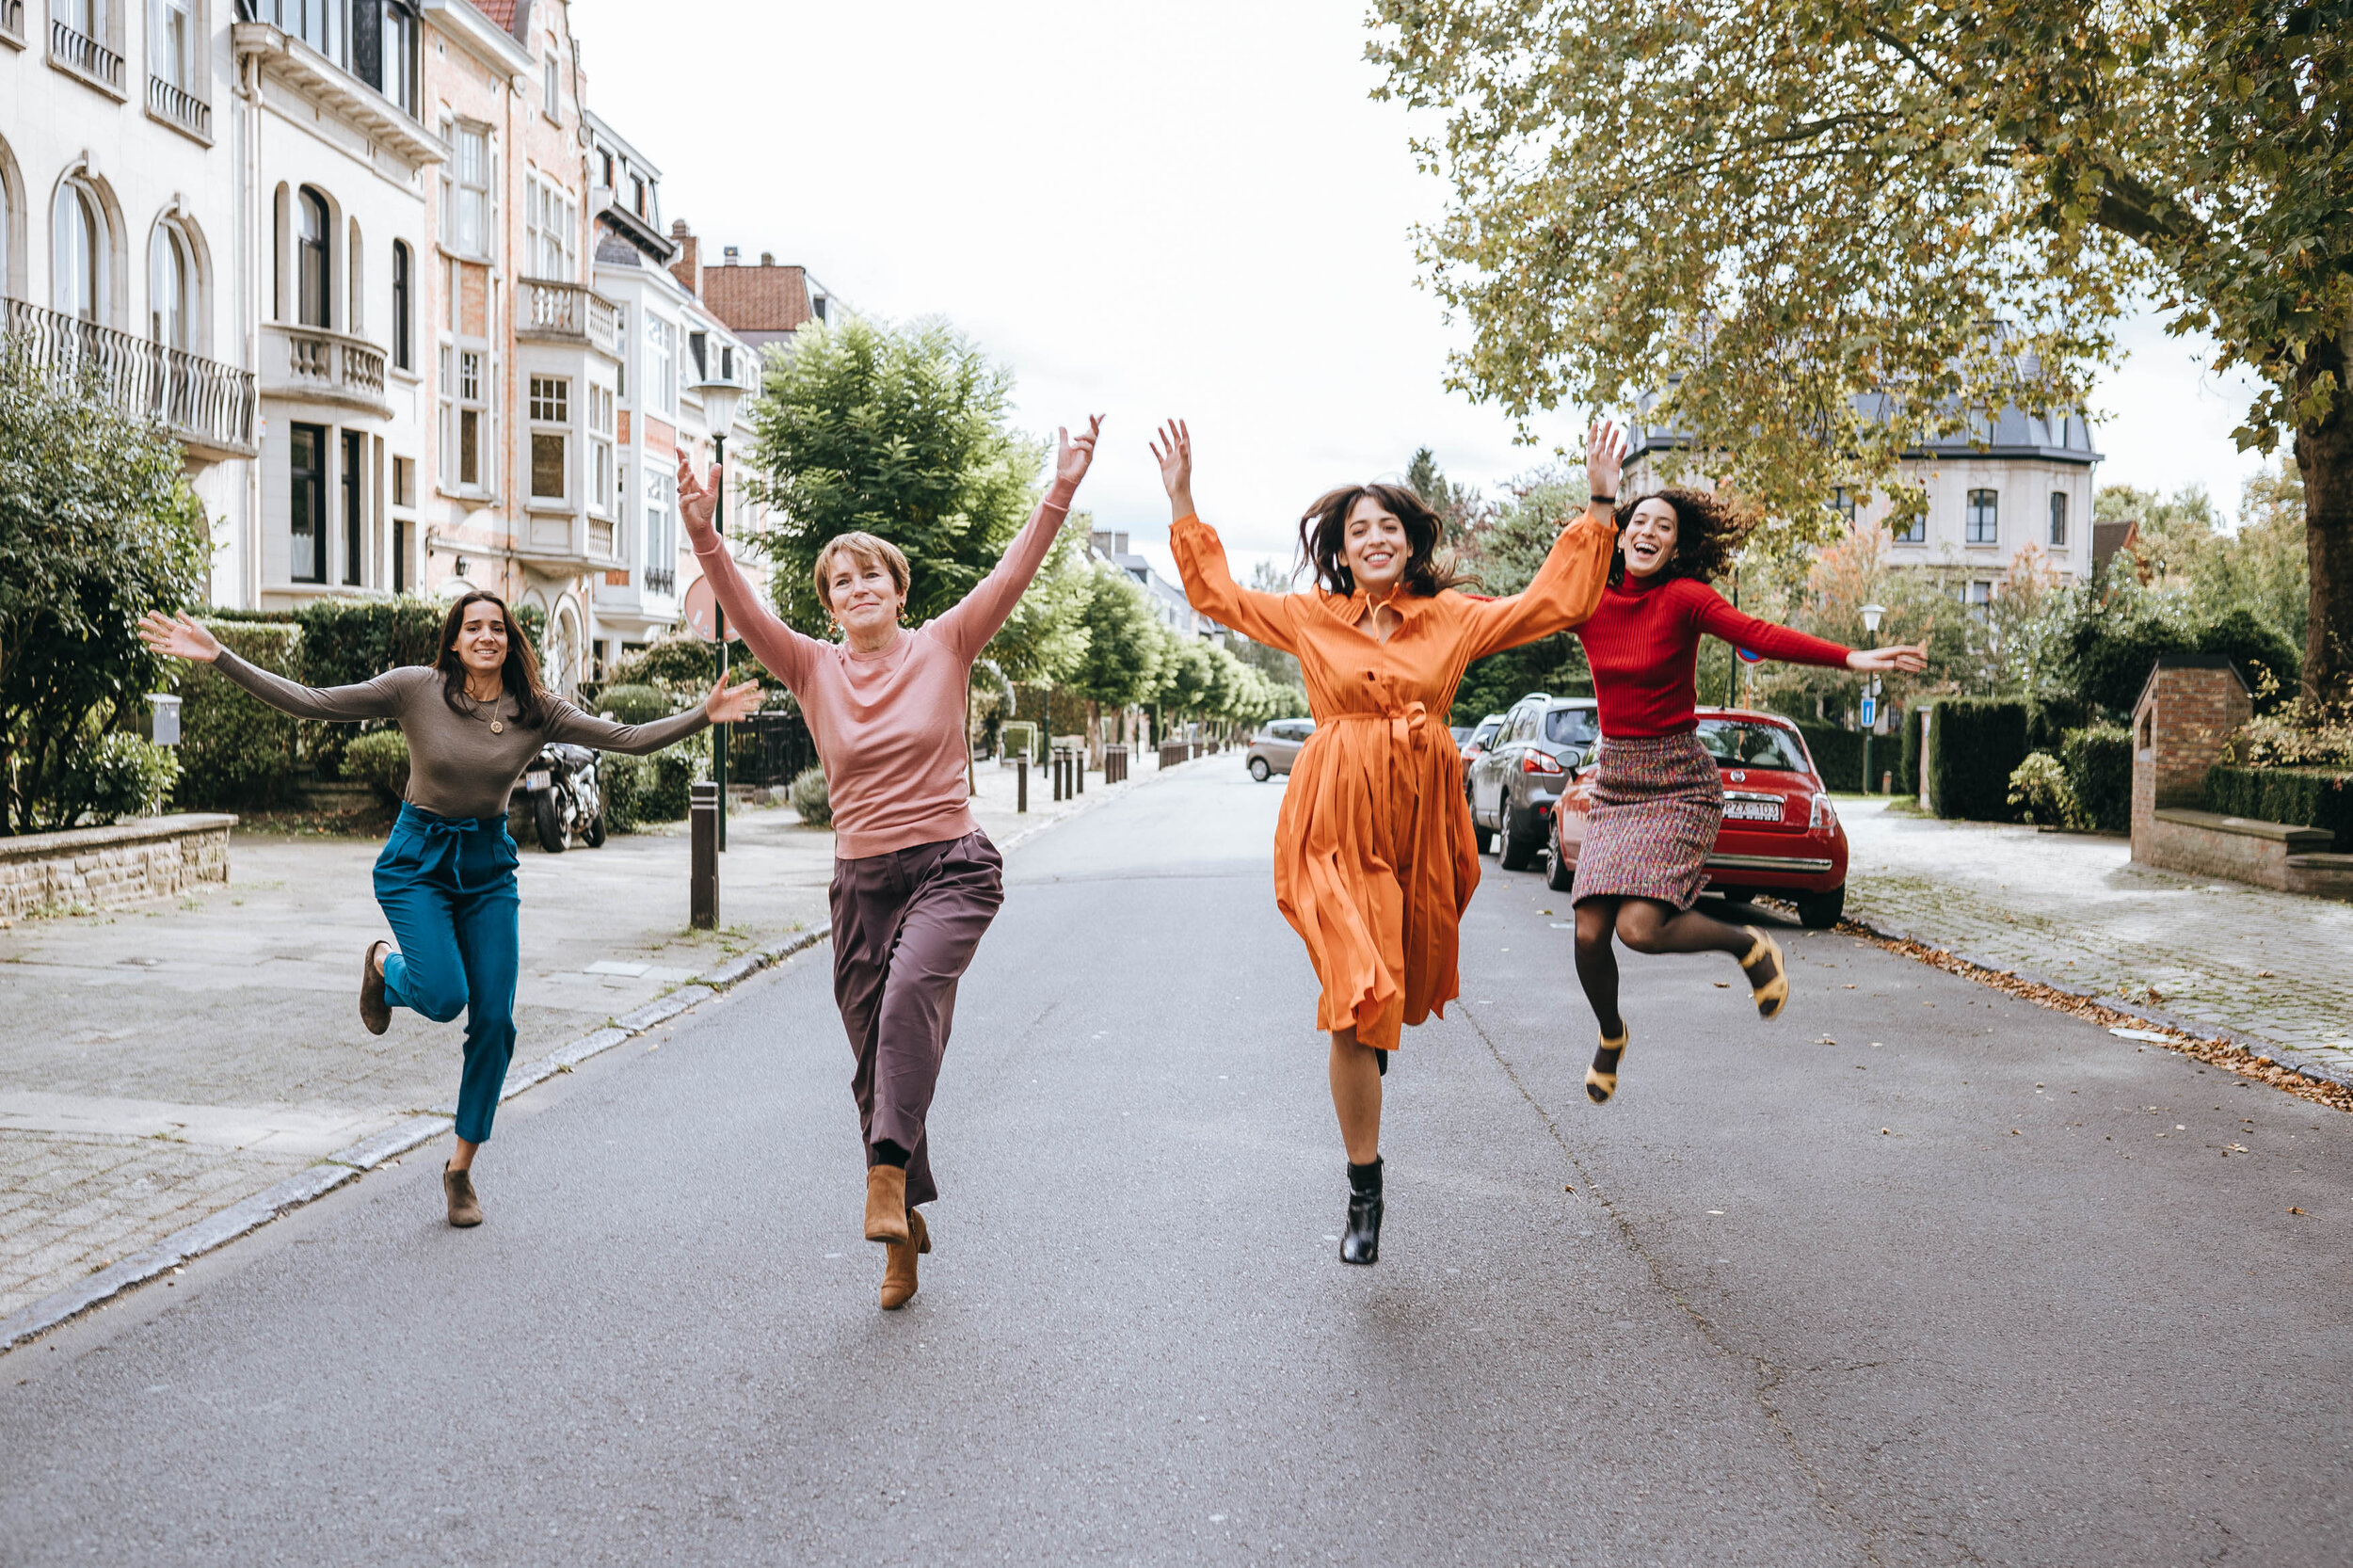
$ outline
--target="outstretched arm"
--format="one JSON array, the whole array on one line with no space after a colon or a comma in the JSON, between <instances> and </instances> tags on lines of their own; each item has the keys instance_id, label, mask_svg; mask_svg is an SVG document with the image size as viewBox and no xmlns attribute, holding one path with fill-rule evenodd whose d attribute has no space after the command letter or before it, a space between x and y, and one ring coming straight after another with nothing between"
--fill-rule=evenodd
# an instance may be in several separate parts
<instances>
[{"instance_id":1,"label":"outstretched arm","mask_svg":"<svg viewBox=\"0 0 2353 1568\"><path fill-rule=\"evenodd\" d=\"M680 453L677 480L680 513L698 562L731 626L765 666L796 691L804 687L812 660L825 646L789 628L761 600L724 544L712 522L718 488L723 482L723 469L715 464L710 469L708 486L696 480L687 455Z\"/></svg>"},{"instance_id":2,"label":"outstretched arm","mask_svg":"<svg viewBox=\"0 0 2353 1568\"><path fill-rule=\"evenodd\" d=\"M1474 605L1469 617L1472 659L1521 645L1583 623L1593 613L1605 589L1616 538L1614 506L1629 445L1625 431L1611 421L1594 420L1588 436L1589 503L1580 517L1560 534L1534 579L1520 594Z\"/></svg>"},{"instance_id":3,"label":"outstretched arm","mask_svg":"<svg viewBox=\"0 0 2353 1568\"><path fill-rule=\"evenodd\" d=\"M1182 420L1167 423L1150 443L1173 506L1170 543L1190 604L1199 612L1250 638L1296 654L1295 615L1300 597L1244 589L1234 582L1221 540L1214 530L1197 517L1191 492L1192 452L1189 430Z\"/></svg>"},{"instance_id":4,"label":"outstretched arm","mask_svg":"<svg viewBox=\"0 0 2353 1568\"><path fill-rule=\"evenodd\" d=\"M1086 429L1074 440L1064 429L1059 431L1055 479L1048 493L992 571L955 605L936 618L933 630L967 663L973 661L1008 618L1043 563L1066 517L1071 500L1091 464L1102 416L1091 415Z\"/></svg>"},{"instance_id":5,"label":"outstretched arm","mask_svg":"<svg viewBox=\"0 0 2353 1568\"><path fill-rule=\"evenodd\" d=\"M218 672L264 703L299 718L328 721L350 721L397 717L400 710L402 676L392 670L365 682L328 688L312 688L255 666L226 648L206 629L184 612L173 618L150 611L139 619L138 634L158 654L214 664Z\"/></svg>"},{"instance_id":6,"label":"outstretched arm","mask_svg":"<svg viewBox=\"0 0 2353 1568\"><path fill-rule=\"evenodd\" d=\"M551 739L617 752L643 755L658 751L712 724L737 722L758 709L762 698L758 681L729 687L722 678L700 705L662 720L627 726L584 712L568 702L554 701L548 728Z\"/></svg>"},{"instance_id":7,"label":"outstretched arm","mask_svg":"<svg viewBox=\"0 0 2353 1568\"><path fill-rule=\"evenodd\" d=\"M1742 613L1703 584L1697 615L1703 631L1773 660L1870 673L1892 671L1920 672L1926 669L1926 645L1896 645L1869 650L1858 650Z\"/></svg>"}]
</instances>

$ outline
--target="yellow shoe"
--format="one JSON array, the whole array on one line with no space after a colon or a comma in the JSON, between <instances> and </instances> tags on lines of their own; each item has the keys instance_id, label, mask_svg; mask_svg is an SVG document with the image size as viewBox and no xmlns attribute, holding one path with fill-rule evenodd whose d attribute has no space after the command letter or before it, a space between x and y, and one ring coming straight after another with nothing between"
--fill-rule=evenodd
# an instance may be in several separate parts
<instances>
[{"instance_id":1,"label":"yellow shoe","mask_svg":"<svg viewBox=\"0 0 2353 1568\"><path fill-rule=\"evenodd\" d=\"M1770 1020L1782 1012L1790 991L1783 952L1772 937L1752 927L1744 927L1755 938L1752 948L1740 961L1741 967L1751 979L1753 997L1761 1017ZM1755 968L1769 962L1769 977L1760 983L1756 977Z\"/></svg>"},{"instance_id":2,"label":"yellow shoe","mask_svg":"<svg viewBox=\"0 0 2353 1568\"><path fill-rule=\"evenodd\" d=\"M1601 1039L1593 1063L1585 1076L1585 1088L1590 1099L1597 1105L1606 1103L1614 1096L1620 1058L1628 1041L1630 1031L1622 1025L1622 1032L1614 1038L1605 1035Z\"/></svg>"}]
</instances>

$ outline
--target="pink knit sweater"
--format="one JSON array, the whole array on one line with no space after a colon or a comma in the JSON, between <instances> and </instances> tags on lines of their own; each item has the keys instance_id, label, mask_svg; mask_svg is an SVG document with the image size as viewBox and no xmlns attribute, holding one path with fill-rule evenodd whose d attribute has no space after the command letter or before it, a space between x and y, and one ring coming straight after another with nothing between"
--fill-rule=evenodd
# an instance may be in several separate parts
<instances>
[{"instance_id":1,"label":"pink knit sweater","mask_svg":"<svg viewBox=\"0 0 2353 1568\"><path fill-rule=\"evenodd\" d=\"M862 858L965 836L977 828L967 800L966 696L969 669L982 649L1006 620L1043 562L1064 520L1076 487L1057 482L995 568L955 606L872 655L807 636L786 626L759 598L712 529L689 525L698 560L729 620L765 667L784 680L802 706L826 775L838 858Z\"/></svg>"}]
</instances>

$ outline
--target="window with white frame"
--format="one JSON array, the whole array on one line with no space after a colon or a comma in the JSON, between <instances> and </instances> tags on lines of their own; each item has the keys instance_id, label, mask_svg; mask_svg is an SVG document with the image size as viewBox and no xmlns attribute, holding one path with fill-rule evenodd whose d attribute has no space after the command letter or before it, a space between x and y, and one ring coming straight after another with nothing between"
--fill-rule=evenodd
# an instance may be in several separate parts
<instances>
[{"instance_id":1,"label":"window with white frame","mask_svg":"<svg viewBox=\"0 0 2353 1568\"><path fill-rule=\"evenodd\" d=\"M535 376L529 376L528 408L530 422L530 472L532 499L539 501L566 501L568 496L568 452L570 385L568 377Z\"/></svg>"},{"instance_id":2,"label":"window with white frame","mask_svg":"<svg viewBox=\"0 0 2353 1568\"><path fill-rule=\"evenodd\" d=\"M586 402L589 460L587 503L591 512L608 517L616 510L615 466L615 394L613 389L592 382L586 388Z\"/></svg>"},{"instance_id":3,"label":"window with white frame","mask_svg":"<svg viewBox=\"0 0 2353 1568\"><path fill-rule=\"evenodd\" d=\"M546 39L542 63L542 106L544 115L551 120L560 120L560 72L557 40L551 35Z\"/></svg>"},{"instance_id":4,"label":"window with white frame","mask_svg":"<svg viewBox=\"0 0 2353 1568\"><path fill-rule=\"evenodd\" d=\"M190 339L195 316L197 280L191 247L178 225L167 220L158 222L152 233L149 261L149 335L152 341L167 348L187 351L197 346Z\"/></svg>"},{"instance_id":5,"label":"window with white frame","mask_svg":"<svg viewBox=\"0 0 2353 1568\"><path fill-rule=\"evenodd\" d=\"M493 424L488 397L494 371L484 350L445 345L440 349L440 440L443 487L462 492L488 491L493 482Z\"/></svg>"},{"instance_id":6,"label":"window with white frame","mask_svg":"<svg viewBox=\"0 0 2353 1568\"><path fill-rule=\"evenodd\" d=\"M451 155L444 167L442 228L443 243L455 253L475 258L488 255L492 228L491 217L492 152L488 129L447 119L442 121L442 136L451 147Z\"/></svg>"},{"instance_id":7,"label":"window with white frame","mask_svg":"<svg viewBox=\"0 0 2353 1568\"><path fill-rule=\"evenodd\" d=\"M196 0L151 0L152 7L150 55L150 73L179 92L194 95L199 92L199 28L194 12Z\"/></svg>"},{"instance_id":8,"label":"window with white frame","mask_svg":"<svg viewBox=\"0 0 2353 1568\"><path fill-rule=\"evenodd\" d=\"M648 587L664 592L671 591L676 567L677 548L673 531L673 499L674 475L658 463L648 463L644 469L644 560L650 572Z\"/></svg>"},{"instance_id":9,"label":"window with white frame","mask_svg":"<svg viewBox=\"0 0 2353 1568\"><path fill-rule=\"evenodd\" d=\"M2065 550L2068 546L2068 493L2055 490L2049 494L2049 525L2048 543L2053 550Z\"/></svg>"},{"instance_id":10,"label":"window with white frame","mask_svg":"<svg viewBox=\"0 0 2353 1568\"><path fill-rule=\"evenodd\" d=\"M678 399L677 365L678 328L649 312L646 317L646 363L644 394L649 411L674 422L677 416Z\"/></svg>"},{"instance_id":11,"label":"window with white frame","mask_svg":"<svg viewBox=\"0 0 2353 1568\"><path fill-rule=\"evenodd\" d=\"M53 307L58 313L93 323L104 323L107 301L107 254L108 230L94 193L73 179L59 184L53 210Z\"/></svg>"},{"instance_id":12,"label":"window with white frame","mask_svg":"<svg viewBox=\"0 0 2353 1568\"><path fill-rule=\"evenodd\" d=\"M1856 492L1851 488L1840 486L1833 488L1827 508L1835 516L1850 526L1856 521L1858 508L1858 500Z\"/></svg>"},{"instance_id":13,"label":"window with white frame","mask_svg":"<svg viewBox=\"0 0 2353 1568\"><path fill-rule=\"evenodd\" d=\"M526 269L529 276L551 280L572 281L577 280L578 208L568 193L534 174L526 183Z\"/></svg>"},{"instance_id":14,"label":"window with white frame","mask_svg":"<svg viewBox=\"0 0 2353 1568\"><path fill-rule=\"evenodd\" d=\"M1998 543L1998 494L1993 489L1972 489L1967 493L1964 540L1969 545L1990 545Z\"/></svg>"}]
</instances>

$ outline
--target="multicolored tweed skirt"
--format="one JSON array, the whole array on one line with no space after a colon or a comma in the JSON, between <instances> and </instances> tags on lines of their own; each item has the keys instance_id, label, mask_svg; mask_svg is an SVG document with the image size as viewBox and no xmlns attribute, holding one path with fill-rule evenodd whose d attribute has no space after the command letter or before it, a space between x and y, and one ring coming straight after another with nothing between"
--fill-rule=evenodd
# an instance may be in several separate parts
<instances>
[{"instance_id":1,"label":"multicolored tweed skirt","mask_svg":"<svg viewBox=\"0 0 2353 1568\"><path fill-rule=\"evenodd\" d=\"M1572 902L1598 896L1646 898L1687 910L1695 901L1705 880L1705 860L1713 848L1723 815L1724 799L1717 763L1693 733L1625 740L1602 740L1590 813L1575 872Z\"/></svg>"}]
</instances>

